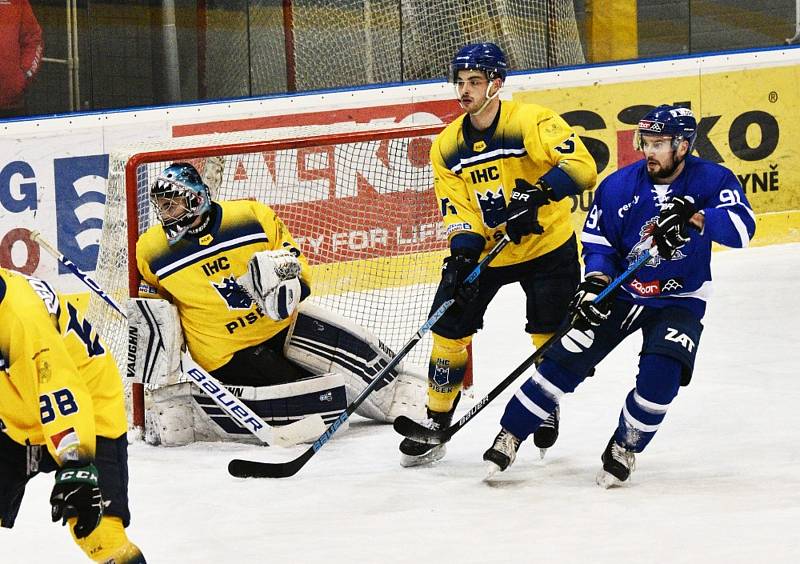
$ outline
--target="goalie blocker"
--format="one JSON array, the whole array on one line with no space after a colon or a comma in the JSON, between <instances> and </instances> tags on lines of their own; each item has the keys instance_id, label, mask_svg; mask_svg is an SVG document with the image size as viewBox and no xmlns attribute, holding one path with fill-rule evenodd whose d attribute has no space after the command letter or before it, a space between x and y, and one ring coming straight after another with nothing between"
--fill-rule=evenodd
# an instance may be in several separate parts
<instances>
[{"instance_id":1,"label":"goalie blocker","mask_svg":"<svg viewBox=\"0 0 800 564\"><path fill-rule=\"evenodd\" d=\"M302 303L283 347L285 357L295 364L318 376L284 384L260 387L226 386L229 391L238 397L269 424L275 426L291 423L313 414L320 414L327 423L333 421L388 363L395 354L371 333L344 317L309 303ZM194 388L180 369L181 332L177 309L164 299L131 299L129 303L129 328L128 377L147 384L150 391L146 396L145 413L148 442L170 446L184 445L196 441L220 441L257 442L255 438L231 419L207 397ZM385 423L401 415L416 419L424 417L427 384L423 376L404 371L402 363L390 372L355 413Z\"/></svg>"}]
</instances>

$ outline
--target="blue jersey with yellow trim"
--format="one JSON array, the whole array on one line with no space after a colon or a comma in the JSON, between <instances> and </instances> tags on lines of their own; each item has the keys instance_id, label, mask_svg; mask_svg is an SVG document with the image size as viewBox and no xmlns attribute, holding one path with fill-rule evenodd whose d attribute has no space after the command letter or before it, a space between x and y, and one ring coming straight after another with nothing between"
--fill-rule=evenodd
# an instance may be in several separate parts
<instances>
[{"instance_id":1,"label":"blue jersey with yellow trim","mask_svg":"<svg viewBox=\"0 0 800 564\"><path fill-rule=\"evenodd\" d=\"M689 155L679 176L669 185L654 185L648 174L645 159L633 163L608 176L596 190L593 204L587 216L581 238L586 272L601 272L613 278L624 271L629 263L652 245L652 233L659 215L661 204L676 196L689 196L706 219L702 232L689 229L690 241L676 253L672 260L653 259L622 287L626 290L620 293L620 298L653 307L681 306L691 310L700 317L704 316L706 303L711 293L711 262L712 241L734 248L747 247L755 231L755 216L737 178L730 170L720 165Z\"/></svg>"},{"instance_id":2,"label":"blue jersey with yellow trim","mask_svg":"<svg viewBox=\"0 0 800 564\"><path fill-rule=\"evenodd\" d=\"M462 115L445 128L437 137L431 148L431 159L434 175L434 185L449 239L459 234L469 233L481 236L485 242L483 254L487 253L504 233L507 207L516 179L521 178L533 184L541 177L549 179L560 199L539 208L538 219L545 233L524 237L519 245L508 245L494 261L493 266L513 265L530 260L553 250L565 243L574 232L570 216L572 200L563 196L592 188L596 181L596 166L590 154L580 139L563 119L553 111L535 104L503 101L494 124L476 140L469 140L466 115ZM553 174L554 170L563 174Z\"/></svg>"},{"instance_id":3,"label":"blue jersey with yellow trim","mask_svg":"<svg viewBox=\"0 0 800 564\"><path fill-rule=\"evenodd\" d=\"M140 237L136 247L137 264L142 278L162 297L171 301L177 306L186 343L193 358L206 370L212 371L226 364L237 351L264 342L291 324L293 317L280 321L274 321L258 308L236 282L236 278L246 273L249 260L256 252L281 249L289 250L297 255L302 266L301 279L309 286L310 272L307 262L285 225L269 206L254 200L212 202L214 218L209 234L199 238L186 235L173 246L169 246L161 224L153 225Z\"/></svg>"},{"instance_id":4,"label":"blue jersey with yellow trim","mask_svg":"<svg viewBox=\"0 0 800 564\"><path fill-rule=\"evenodd\" d=\"M91 326L82 316L77 306L63 296L58 296L51 286L44 281L28 277L0 268L0 429L18 444L46 445L53 458L58 461L94 458L96 435L114 439L126 432L127 427L121 378L112 356Z\"/></svg>"}]
</instances>

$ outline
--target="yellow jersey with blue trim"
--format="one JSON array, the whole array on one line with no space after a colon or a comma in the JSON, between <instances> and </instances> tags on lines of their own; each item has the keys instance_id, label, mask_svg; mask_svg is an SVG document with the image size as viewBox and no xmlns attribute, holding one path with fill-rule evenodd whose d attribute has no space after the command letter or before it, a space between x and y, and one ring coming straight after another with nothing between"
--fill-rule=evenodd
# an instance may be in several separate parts
<instances>
[{"instance_id":1,"label":"yellow jersey with blue trim","mask_svg":"<svg viewBox=\"0 0 800 564\"><path fill-rule=\"evenodd\" d=\"M91 326L83 317L78 307L66 298L58 295L51 286L42 280L28 277L0 268L0 429L18 444L45 445L55 460L60 461L94 459L96 436L117 438L127 431L122 381L112 356Z\"/></svg>"},{"instance_id":2,"label":"yellow jersey with blue trim","mask_svg":"<svg viewBox=\"0 0 800 564\"><path fill-rule=\"evenodd\" d=\"M543 176L561 198L538 209L538 220L544 230L543 235L526 235L518 245L508 245L493 262L492 266L507 266L527 261L545 254L564 244L574 233L570 216L572 200L564 195L577 194L593 187L597 178L595 162L583 143L567 123L555 112L539 105L502 100L496 120L486 131L474 133L465 114L453 121L435 139L430 152L434 178L434 186L449 240L458 234L469 233L480 235L485 240L484 256L505 233L506 210L516 179L521 178L533 184Z\"/></svg>"},{"instance_id":3,"label":"yellow jersey with blue trim","mask_svg":"<svg viewBox=\"0 0 800 564\"><path fill-rule=\"evenodd\" d=\"M310 288L310 272L308 264L284 223L269 206L254 200L212 202L213 223L207 235L199 238L186 235L171 247L160 224L152 225L139 239L136 246L137 265L143 281L160 296L177 306L187 347L195 361L208 371L213 371L228 363L235 352L266 341L290 325L294 316L278 321L270 319L235 281L246 273L249 260L255 252L286 249L298 256L301 266L301 281ZM143 296L151 290L145 288Z\"/></svg>"}]
</instances>

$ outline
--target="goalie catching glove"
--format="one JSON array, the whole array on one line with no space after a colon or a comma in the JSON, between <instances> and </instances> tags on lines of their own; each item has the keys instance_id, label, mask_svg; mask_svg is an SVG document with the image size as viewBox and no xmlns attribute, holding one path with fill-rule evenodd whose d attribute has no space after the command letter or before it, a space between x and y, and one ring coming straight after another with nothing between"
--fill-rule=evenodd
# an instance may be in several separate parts
<instances>
[{"instance_id":1,"label":"goalie catching glove","mask_svg":"<svg viewBox=\"0 0 800 564\"><path fill-rule=\"evenodd\" d=\"M292 315L300 301L302 289L299 277L301 270L301 264L295 255L286 250L256 252L248 263L248 270L246 274L238 278L237 282L248 294L253 300L272 320L279 321L285 319Z\"/></svg>"}]
</instances>

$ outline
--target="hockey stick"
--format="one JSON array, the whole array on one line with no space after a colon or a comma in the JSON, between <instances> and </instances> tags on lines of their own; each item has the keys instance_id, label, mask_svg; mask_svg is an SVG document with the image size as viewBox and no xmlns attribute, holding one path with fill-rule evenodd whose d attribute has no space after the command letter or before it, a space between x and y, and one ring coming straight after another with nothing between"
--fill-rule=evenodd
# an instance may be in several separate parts
<instances>
[{"instance_id":1,"label":"hockey stick","mask_svg":"<svg viewBox=\"0 0 800 564\"><path fill-rule=\"evenodd\" d=\"M539 361L552 344L558 341L572 329L574 323L569 323L554 334L539 348L498 384L455 423L444 429L431 429L405 416L399 416L394 422L393 426L396 432L415 441L432 445L445 443L487 405L499 395L522 374L535 363ZM595 298L594 303L599 303L618 287L624 283L631 275L657 254L657 248L653 247L647 251L643 253L629 266L627 270L615 279Z\"/></svg>"},{"instance_id":2,"label":"hockey stick","mask_svg":"<svg viewBox=\"0 0 800 564\"><path fill-rule=\"evenodd\" d=\"M259 478L281 478L293 476L327 443L340 427L354 412L383 379L411 350L444 314L450 306L454 303L454 299L448 299L438 308L388 363L312 445L297 458L284 462L275 463L254 461L239 459L232 459L227 469L232 476L244 478L250 477ZM500 252L510 241L506 235L495 246L479 263L465 280L467 284L475 281L483 270Z\"/></svg>"},{"instance_id":3,"label":"hockey stick","mask_svg":"<svg viewBox=\"0 0 800 564\"><path fill-rule=\"evenodd\" d=\"M184 350L181 354L181 365L186 375L227 414L238 424L250 432L260 440L268 445L278 445L287 446L310 440L322 433L326 427L321 415L315 414L284 426L273 427L268 424L192 359L188 351ZM116 301L103 290L95 281L44 239L38 231L31 231L31 238L63 264L87 286L98 295L124 319L127 319L127 315Z\"/></svg>"}]
</instances>

